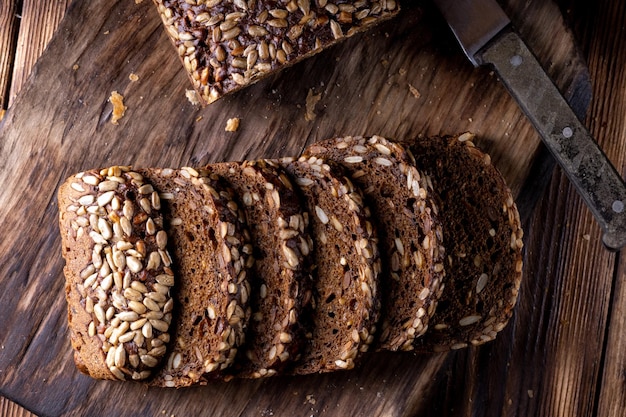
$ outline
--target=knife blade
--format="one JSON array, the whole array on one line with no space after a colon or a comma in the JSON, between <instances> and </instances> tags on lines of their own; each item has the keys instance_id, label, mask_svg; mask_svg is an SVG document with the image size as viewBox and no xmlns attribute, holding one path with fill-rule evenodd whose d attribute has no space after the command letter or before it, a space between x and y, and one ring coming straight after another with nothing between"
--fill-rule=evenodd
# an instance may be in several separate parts
<instances>
[{"instance_id":1,"label":"knife blade","mask_svg":"<svg viewBox=\"0 0 626 417\"><path fill-rule=\"evenodd\" d=\"M512 26L508 17L495 0L434 0L469 60L474 66L491 65L501 80L540 135L543 141L587 205L603 232L602 241L608 249L619 250L626 245L626 186L622 178L588 130L581 122L528 47Z\"/></svg>"}]
</instances>

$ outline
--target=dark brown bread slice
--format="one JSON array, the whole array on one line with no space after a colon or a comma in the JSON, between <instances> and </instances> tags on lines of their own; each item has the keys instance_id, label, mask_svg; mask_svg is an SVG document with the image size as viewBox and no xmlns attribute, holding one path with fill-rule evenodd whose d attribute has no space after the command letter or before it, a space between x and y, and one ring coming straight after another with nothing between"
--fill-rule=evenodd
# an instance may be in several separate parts
<instances>
[{"instance_id":1,"label":"dark brown bread slice","mask_svg":"<svg viewBox=\"0 0 626 417\"><path fill-rule=\"evenodd\" d=\"M337 166L326 164L319 158L301 158L297 160L287 158L280 161L302 191L306 207L311 214L311 223L315 246L316 279L314 294L314 304L313 323L310 336L302 358L290 372L297 374L306 374L353 368L361 352L367 351L374 338L380 307L378 292L378 276L381 269L375 231L369 220L369 209L364 206L362 195Z\"/></svg>"},{"instance_id":2,"label":"dark brown bread slice","mask_svg":"<svg viewBox=\"0 0 626 417\"><path fill-rule=\"evenodd\" d=\"M254 260L251 254L252 248L243 213L226 181L208 170L188 168L175 169L145 169L140 171L153 185L160 195L165 219L165 227L170 237L169 245L179 278L173 293L176 301L175 314L176 325L173 330L170 352L164 365L149 383L154 386L181 387L197 384L203 384L219 375L232 364L239 346L244 342L246 323L249 317L248 302L251 290L247 278L247 272Z\"/></svg>"},{"instance_id":3,"label":"dark brown bread slice","mask_svg":"<svg viewBox=\"0 0 626 417\"><path fill-rule=\"evenodd\" d=\"M480 344L494 339L497 333L504 328L512 314L517 298L522 275L522 231L518 212L510 191L503 177L491 161L490 157L474 146L472 134L466 133L459 136L418 139L411 148L416 158L417 164L428 173L441 200L440 218L446 235L447 273L446 288L428 331L418 342L417 349L421 351L442 351Z\"/></svg>"},{"instance_id":4,"label":"dark brown bread slice","mask_svg":"<svg viewBox=\"0 0 626 417\"><path fill-rule=\"evenodd\" d=\"M313 246L308 229L308 213L303 209L300 198L286 174L277 166L266 161L257 161L214 163L209 167L228 180L241 198L251 233L255 262L254 273L251 279L251 301L252 313L245 352L238 356L237 365L232 371L233 375L241 377L258 377L274 375L299 356L304 338L304 322L300 320L300 313L310 307L312 282L309 257Z\"/></svg>"},{"instance_id":5,"label":"dark brown bread slice","mask_svg":"<svg viewBox=\"0 0 626 417\"><path fill-rule=\"evenodd\" d=\"M65 290L68 307L68 321L76 366L84 373L98 379L143 380L149 377L165 356L170 336L173 302L170 291L175 282L167 247L168 235L164 232L159 196L142 176L128 167L116 167L82 172L70 177L61 186L58 193L60 234L62 239L62 253L66 262L64 272L66 279Z\"/></svg>"},{"instance_id":6,"label":"dark brown bread slice","mask_svg":"<svg viewBox=\"0 0 626 417\"><path fill-rule=\"evenodd\" d=\"M335 2L315 2L308 0L275 1L223 0L191 2L187 0L154 0L168 35L175 47L200 100L204 103L210 103L225 95L240 89L310 56L356 33L367 29L399 12L399 2L394 0L380 1L366 0L362 1L342 0Z\"/></svg>"},{"instance_id":7,"label":"dark brown bread slice","mask_svg":"<svg viewBox=\"0 0 626 417\"><path fill-rule=\"evenodd\" d=\"M391 350L412 350L417 338L425 332L444 286L443 281L445 274L443 266L444 252L442 245L442 229L437 217L437 207L432 197L432 190L428 177L416 169L412 155L400 145L378 136L368 137L348 137L331 139L316 143L305 150L304 156L318 157L335 161L347 169L355 183L363 190L368 204L372 207L374 217L377 221L384 274L381 278L383 293L382 326L377 348Z\"/></svg>"}]
</instances>

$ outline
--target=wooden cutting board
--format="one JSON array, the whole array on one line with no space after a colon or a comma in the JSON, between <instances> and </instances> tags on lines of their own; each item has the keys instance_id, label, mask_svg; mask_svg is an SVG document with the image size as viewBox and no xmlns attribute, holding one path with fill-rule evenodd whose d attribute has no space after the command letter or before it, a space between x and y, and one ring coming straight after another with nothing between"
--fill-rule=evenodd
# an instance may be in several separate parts
<instances>
[{"instance_id":1,"label":"wooden cutting board","mask_svg":"<svg viewBox=\"0 0 626 417\"><path fill-rule=\"evenodd\" d=\"M520 392L522 388L493 384L507 370L514 322L494 342L482 347L440 355L373 353L354 371L302 377L278 377L256 381L235 381L181 390L147 388L139 384L95 381L79 373L73 365L67 327L56 200L56 188L68 175L84 169L119 164L171 167L221 161L297 155L307 144L336 135L377 134L409 142L419 136L472 130L480 136L476 143L490 153L517 197L523 219L528 217L551 164L536 134L489 68L475 69L465 60L443 22L430 3L402 1L403 11L398 17L369 32L357 36L279 74L204 108L194 107L184 95L190 87L176 55L164 33L154 6L149 2L95 0L74 2L23 91L0 124L0 287L0 393L39 415L121 415L320 416L391 416L458 415L464 403L504 399L503 391ZM525 38L581 116L589 103L590 91L587 73L557 7L546 1L507 0L502 3ZM112 107L106 100L113 90L123 94L128 110L117 126L110 122ZM305 120L307 94L319 95L314 121ZM242 119L238 132L224 132L227 119L235 117Z\"/></svg>"}]
</instances>

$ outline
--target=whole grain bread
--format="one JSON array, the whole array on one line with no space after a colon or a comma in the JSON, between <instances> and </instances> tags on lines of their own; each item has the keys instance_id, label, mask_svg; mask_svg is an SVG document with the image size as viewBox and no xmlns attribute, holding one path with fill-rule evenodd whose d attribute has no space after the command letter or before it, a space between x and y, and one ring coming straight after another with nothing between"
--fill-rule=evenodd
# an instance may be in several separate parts
<instances>
[{"instance_id":1,"label":"whole grain bread","mask_svg":"<svg viewBox=\"0 0 626 417\"><path fill-rule=\"evenodd\" d=\"M455 136L418 139L407 147L377 136L337 138L314 144L300 158L216 163L200 169L134 169L119 166L82 172L69 178L59 189L59 223L62 237L70 331L75 361L81 371L98 379L143 380L150 385L179 387L207 383L210 379L324 372L354 367L362 353L370 349L436 352L486 343L506 326L517 300L521 280L523 237L519 215L507 184L488 156L474 145L472 133Z\"/></svg>"},{"instance_id":2,"label":"whole grain bread","mask_svg":"<svg viewBox=\"0 0 626 417\"><path fill-rule=\"evenodd\" d=\"M255 260L254 273L250 280L252 313L245 350L237 357L237 366L231 371L234 376L255 378L274 375L299 356L304 338L305 328L300 313L310 307L312 282L310 256L313 246L308 227L309 216L302 206L300 198L288 177L279 166L268 161L230 162L211 164L210 168L226 178L241 198L251 234Z\"/></svg>"},{"instance_id":3,"label":"whole grain bread","mask_svg":"<svg viewBox=\"0 0 626 417\"><path fill-rule=\"evenodd\" d=\"M232 364L239 346L243 343L249 314L248 303L250 293L247 272L254 262L247 225L235 195L227 182L209 170L189 168L173 169L151 169L139 170L160 194L165 221L165 229L170 237L169 245L179 278L174 292L176 325L172 333L172 342L166 363L149 383L154 386L182 387L197 384L203 384L219 375Z\"/></svg>"},{"instance_id":4,"label":"whole grain bread","mask_svg":"<svg viewBox=\"0 0 626 417\"><path fill-rule=\"evenodd\" d=\"M62 241L62 253L66 263L64 268L69 327L76 365L82 372L99 379L142 380L149 378L165 356L170 337L173 301L169 291L176 282L167 248L168 236L164 230L159 195L141 175L127 167L114 166L106 169L85 171L69 177L60 187L58 194L60 228Z\"/></svg>"},{"instance_id":5,"label":"whole grain bread","mask_svg":"<svg viewBox=\"0 0 626 417\"><path fill-rule=\"evenodd\" d=\"M411 147L417 163L430 177L441 202L440 217L445 235L447 280L445 289L428 331L417 342L416 350L428 352L462 348L471 345L479 345L494 339L497 333L504 328L512 314L518 295L522 274L522 230L518 211L510 190L500 172L491 162L491 158L473 144L474 134L467 133L456 136L437 137L417 140Z\"/></svg>"},{"instance_id":6,"label":"whole grain bread","mask_svg":"<svg viewBox=\"0 0 626 417\"><path fill-rule=\"evenodd\" d=\"M396 15L399 10L399 2L367 0L362 1L344 0L338 4L307 1L271 1L223 0L199 2L195 3L183 0L154 0L167 33L179 56L201 102L207 104L294 64L344 39Z\"/></svg>"},{"instance_id":7,"label":"whole grain bread","mask_svg":"<svg viewBox=\"0 0 626 417\"><path fill-rule=\"evenodd\" d=\"M370 137L344 137L331 139L312 144L304 152L303 156L324 158L341 164L348 170L354 183L362 189L368 203L372 208L378 229L383 262L382 325L380 337L377 343L377 349L394 350L412 350L416 339L426 331L442 290L445 273L443 266L444 252L442 245L442 232L438 217L438 207L432 197L432 185L426 175L415 167L415 162L411 154L399 144L378 136Z\"/></svg>"},{"instance_id":8,"label":"whole grain bread","mask_svg":"<svg viewBox=\"0 0 626 417\"><path fill-rule=\"evenodd\" d=\"M296 374L306 374L353 368L361 353L367 351L373 340L379 315L378 277L381 267L377 246L376 231L369 219L369 209L364 205L362 195L336 165L324 163L322 158L285 159L279 160L302 192L307 210L311 213L311 230L315 243L315 265L314 308L312 324L302 358L290 372Z\"/></svg>"}]
</instances>

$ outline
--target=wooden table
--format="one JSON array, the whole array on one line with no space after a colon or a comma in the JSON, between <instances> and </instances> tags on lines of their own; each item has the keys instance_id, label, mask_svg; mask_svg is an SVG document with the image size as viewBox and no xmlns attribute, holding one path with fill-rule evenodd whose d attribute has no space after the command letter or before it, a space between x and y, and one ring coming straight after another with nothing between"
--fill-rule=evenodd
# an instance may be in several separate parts
<instances>
[{"instance_id":1,"label":"wooden table","mask_svg":"<svg viewBox=\"0 0 626 417\"><path fill-rule=\"evenodd\" d=\"M558 167L531 214L525 236L526 249L525 277L512 332L524 331L523 340L526 345L515 350L510 359L517 364L506 368L500 376L484 378L485 384L464 386L464 381L452 378L438 382L448 387L439 390L439 401L453 401L457 409L446 411L450 415L472 415L479 410L498 410L501 415L530 416L622 416L626 414L626 318L626 271L625 252L611 253L602 248L599 230L592 217ZM580 0L559 0L558 4L571 27L588 65L593 89L593 97L585 122L623 176L626 168L626 2L607 0L588 2ZM0 2L0 112L10 106L27 79L32 66L42 52L69 5L69 0L44 1L38 0L10 0ZM5 398L0 398L0 417L33 415ZM492 392L507 393L496 406L472 403L478 389L488 403ZM464 363L465 356L459 355L450 366L465 368L465 372L480 372L474 363ZM481 357L481 361L489 361L490 357ZM510 388L507 381L515 381Z\"/></svg>"}]
</instances>

